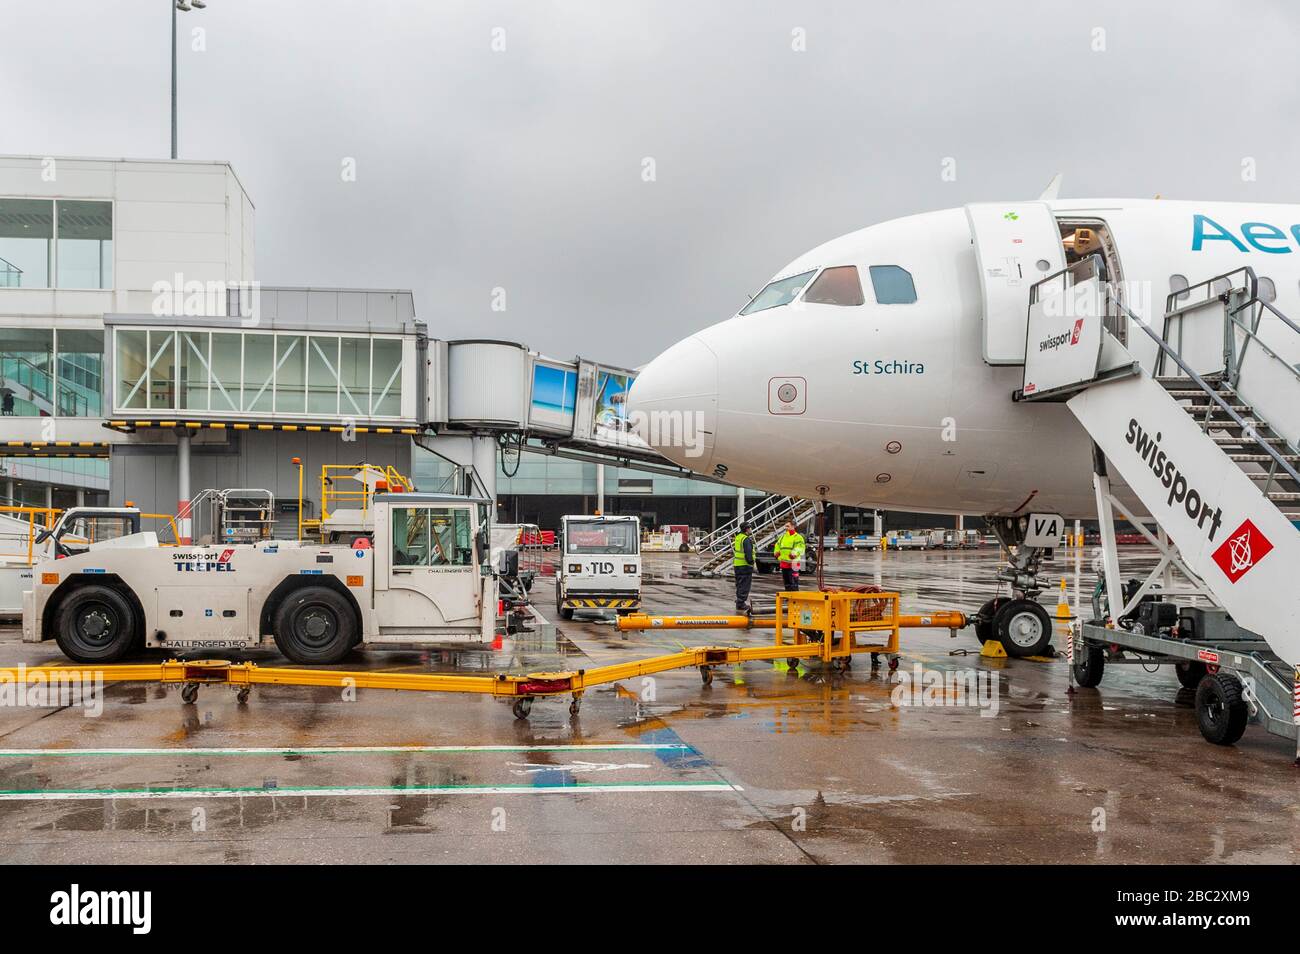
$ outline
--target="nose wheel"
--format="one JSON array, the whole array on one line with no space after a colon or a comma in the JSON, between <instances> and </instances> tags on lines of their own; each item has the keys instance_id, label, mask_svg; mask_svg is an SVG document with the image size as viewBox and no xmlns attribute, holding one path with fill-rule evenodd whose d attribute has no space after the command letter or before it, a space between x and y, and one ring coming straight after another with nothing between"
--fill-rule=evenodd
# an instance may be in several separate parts
<instances>
[{"instance_id":1,"label":"nose wheel","mask_svg":"<svg viewBox=\"0 0 1300 954\"><path fill-rule=\"evenodd\" d=\"M1051 620L1045 608L1035 600L1016 599L1008 601L998 609L994 617L994 631L996 638L1000 640L1009 656L1020 657L1040 655L1046 652L1051 640L1052 632Z\"/></svg>"}]
</instances>

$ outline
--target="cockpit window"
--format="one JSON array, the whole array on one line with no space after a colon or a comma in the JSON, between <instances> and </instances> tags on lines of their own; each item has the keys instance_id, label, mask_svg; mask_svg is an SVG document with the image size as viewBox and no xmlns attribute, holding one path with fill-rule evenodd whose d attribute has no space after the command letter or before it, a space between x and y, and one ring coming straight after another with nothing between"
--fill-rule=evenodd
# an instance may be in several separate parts
<instances>
[{"instance_id":1,"label":"cockpit window","mask_svg":"<svg viewBox=\"0 0 1300 954\"><path fill-rule=\"evenodd\" d=\"M794 300L816 270L811 270L806 272L771 282L758 293L739 314L746 315L775 307L786 305Z\"/></svg>"},{"instance_id":2,"label":"cockpit window","mask_svg":"<svg viewBox=\"0 0 1300 954\"><path fill-rule=\"evenodd\" d=\"M869 271L877 304L902 304L915 303L917 299L915 287L911 274L900 266L892 265L870 266Z\"/></svg>"},{"instance_id":3,"label":"cockpit window","mask_svg":"<svg viewBox=\"0 0 1300 954\"><path fill-rule=\"evenodd\" d=\"M837 266L824 269L804 294L804 302L845 306L856 306L864 304L864 297L857 268L853 266Z\"/></svg>"}]
</instances>

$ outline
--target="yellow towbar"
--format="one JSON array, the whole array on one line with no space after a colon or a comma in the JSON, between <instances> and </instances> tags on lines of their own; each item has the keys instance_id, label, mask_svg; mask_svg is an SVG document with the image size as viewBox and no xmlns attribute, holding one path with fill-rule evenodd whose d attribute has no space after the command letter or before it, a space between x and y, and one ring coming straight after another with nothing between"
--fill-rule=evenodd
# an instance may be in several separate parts
<instances>
[{"instance_id":1,"label":"yellow towbar","mask_svg":"<svg viewBox=\"0 0 1300 954\"><path fill-rule=\"evenodd\" d=\"M638 614L619 619L620 628L739 628L764 626L775 629L774 643L766 646L695 646L673 653L587 669L521 674L469 675L268 667L249 662L218 660L168 660L157 664L87 665L0 668L0 682L56 685L90 681L115 682L149 682L181 684L183 702L193 704L202 685L227 685L237 689L239 702L246 702L254 685L284 685L484 694L512 699L515 718L527 718L534 698L571 694L570 714L577 714L583 693L591 687L683 668L698 667L704 684L711 684L713 666L785 659L792 670L804 659L818 658L838 669L849 668L851 655L868 652L889 657L889 669L896 669L900 626L964 626L966 617L959 613L938 613L927 616L900 616L897 593L818 592L778 594L775 614L764 623L744 616L651 617Z\"/></svg>"}]
</instances>

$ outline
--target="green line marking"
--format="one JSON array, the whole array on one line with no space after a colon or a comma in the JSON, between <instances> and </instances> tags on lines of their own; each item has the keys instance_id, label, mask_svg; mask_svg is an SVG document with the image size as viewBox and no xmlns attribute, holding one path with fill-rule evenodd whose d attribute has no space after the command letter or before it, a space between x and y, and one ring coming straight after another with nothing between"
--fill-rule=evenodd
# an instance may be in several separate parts
<instances>
[{"instance_id":1,"label":"green line marking","mask_svg":"<svg viewBox=\"0 0 1300 954\"><path fill-rule=\"evenodd\" d=\"M636 782L578 783L566 785L507 784L503 785L353 786L298 786L278 788L256 787L215 787L136 789L68 789L0 790L0 801L39 801L125 799L158 799L272 797L338 797L440 795L577 794L647 792L734 792L743 790L729 783L710 781L640 781Z\"/></svg>"}]
</instances>

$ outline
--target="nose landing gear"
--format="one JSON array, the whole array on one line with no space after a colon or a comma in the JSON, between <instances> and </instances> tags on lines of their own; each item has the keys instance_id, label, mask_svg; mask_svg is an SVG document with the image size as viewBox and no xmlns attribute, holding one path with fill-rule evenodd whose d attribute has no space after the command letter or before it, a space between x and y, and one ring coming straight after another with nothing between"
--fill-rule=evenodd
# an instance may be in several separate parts
<instances>
[{"instance_id":1,"label":"nose landing gear","mask_svg":"<svg viewBox=\"0 0 1300 954\"><path fill-rule=\"evenodd\" d=\"M1041 589L1037 575L1042 560L1051 556L1052 548L1035 544L1030 528L1032 518L1028 516L986 516L986 520L1010 556L1008 564L998 570L998 579L1010 585L1012 596L996 598L983 604L972 618L976 636L982 644L990 639L999 640L1010 657L1021 657L1045 654L1050 644L1053 630L1050 616L1036 598ZM1062 525L1058 516L1056 527Z\"/></svg>"}]
</instances>

